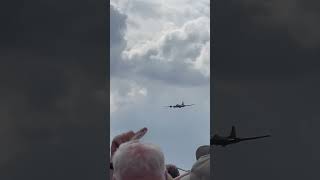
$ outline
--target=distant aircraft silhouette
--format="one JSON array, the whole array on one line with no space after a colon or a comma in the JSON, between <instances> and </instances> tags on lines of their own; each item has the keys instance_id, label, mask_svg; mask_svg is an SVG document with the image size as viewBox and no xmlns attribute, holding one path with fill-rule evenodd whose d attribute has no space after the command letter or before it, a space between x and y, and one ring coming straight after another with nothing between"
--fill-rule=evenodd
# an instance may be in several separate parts
<instances>
[{"instance_id":1,"label":"distant aircraft silhouette","mask_svg":"<svg viewBox=\"0 0 320 180\"><path fill-rule=\"evenodd\" d=\"M234 126L232 126L232 129L230 135L226 137L221 136L217 135L217 134L210 138L210 144L213 145L220 145L224 147L230 144L238 143L238 142L257 139L263 138L270 137L270 135L260 136L245 138L240 138L236 137L236 131Z\"/></svg>"},{"instance_id":2,"label":"distant aircraft silhouette","mask_svg":"<svg viewBox=\"0 0 320 180\"><path fill-rule=\"evenodd\" d=\"M187 106L191 106L195 104L193 104L185 105L183 101L181 102L183 103L174 105L166 106L164 107L177 108L182 108Z\"/></svg>"}]
</instances>

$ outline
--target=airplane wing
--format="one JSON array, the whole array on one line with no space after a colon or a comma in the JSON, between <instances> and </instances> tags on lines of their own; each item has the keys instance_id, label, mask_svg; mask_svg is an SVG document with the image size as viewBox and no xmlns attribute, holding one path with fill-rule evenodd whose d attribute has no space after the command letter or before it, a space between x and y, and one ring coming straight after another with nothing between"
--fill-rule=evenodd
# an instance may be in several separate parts
<instances>
[{"instance_id":1,"label":"airplane wing","mask_svg":"<svg viewBox=\"0 0 320 180\"><path fill-rule=\"evenodd\" d=\"M191 104L189 105L183 105L186 106L191 106L196 104Z\"/></svg>"},{"instance_id":2,"label":"airplane wing","mask_svg":"<svg viewBox=\"0 0 320 180\"><path fill-rule=\"evenodd\" d=\"M251 140L263 138L270 137L270 135L264 135L266 136L261 136L246 138L240 138L241 141Z\"/></svg>"}]
</instances>

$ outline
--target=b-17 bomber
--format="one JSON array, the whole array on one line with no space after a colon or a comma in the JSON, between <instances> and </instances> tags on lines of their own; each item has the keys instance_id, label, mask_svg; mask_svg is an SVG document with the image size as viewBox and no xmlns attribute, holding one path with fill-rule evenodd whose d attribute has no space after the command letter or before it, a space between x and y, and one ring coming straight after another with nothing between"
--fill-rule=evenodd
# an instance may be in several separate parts
<instances>
[{"instance_id":1,"label":"b-17 bomber","mask_svg":"<svg viewBox=\"0 0 320 180\"><path fill-rule=\"evenodd\" d=\"M183 108L183 107L195 105L196 104L184 104L183 100L181 104L179 104L167 106L164 107L175 108Z\"/></svg>"},{"instance_id":2,"label":"b-17 bomber","mask_svg":"<svg viewBox=\"0 0 320 180\"><path fill-rule=\"evenodd\" d=\"M236 131L234 126L232 126L232 128L231 132L229 136L223 136L217 135L217 134L210 138L210 144L213 145L219 145L224 147L228 145L238 143L244 141L259 139L263 138L270 137L270 135L258 136L252 137L240 138L236 136Z\"/></svg>"}]
</instances>

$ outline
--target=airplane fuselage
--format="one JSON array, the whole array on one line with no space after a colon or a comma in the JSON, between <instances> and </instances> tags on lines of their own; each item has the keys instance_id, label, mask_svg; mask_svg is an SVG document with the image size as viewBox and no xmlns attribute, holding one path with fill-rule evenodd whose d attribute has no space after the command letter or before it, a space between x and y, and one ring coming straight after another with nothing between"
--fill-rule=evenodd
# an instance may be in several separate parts
<instances>
[{"instance_id":1,"label":"airplane fuselage","mask_svg":"<svg viewBox=\"0 0 320 180\"><path fill-rule=\"evenodd\" d=\"M195 104L187 104L187 105L183 103L185 102L180 103L182 104L179 104L167 106L165 107L176 108L182 108L187 106L191 106Z\"/></svg>"},{"instance_id":2,"label":"airplane fuselage","mask_svg":"<svg viewBox=\"0 0 320 180\"><path fill-rule=\"evenodd\" d=\"M230 145L228 144L233 144L238 143L242 141L246 141L251 140L263 138L270 137L270 135L260 136L246 138L230 137L222 137L217 135L212 138L210 143L214 145L220 145L224 147L225 146Z\"/></svg>"},{"instance_id":3,"label":"airplane fuselage","mask_svg":"<svg viewBox=\"0 0 320 180\"><path fill-rule=\"evenodd\" d=\"M215 136L214 138L213 136L212 143L213 145L217 145L224 146L231 144L237 143L241 141L241 139L239 138L235 138L221 137Z\"/></svg>"},{"instance_id":4,"label":"airplane fuselage","mask_svg":"<svg viewBox=\"0 0 320 180\"><path fill-rule=\"evenodd\" d=\"M181 108L186 106L187 105L182 105L176 104L178 105L170 106L168 107L175 108Z\"/></svg>"},{"instance_id":5,"label":"airplane fuselage","mask_svg":"<svg viewBox=\"0 0 320 180\"><path fill-rule=\"evenodd\" d=\"M236 136L236 130L234 126L232 126L232 128L231 132L229 136L221 136L217 135L217 134L210 138L210 144L213 145L217 145L226 146L230 144L239 143L237 142L252 140L259 139L263 138L270 137L270 135L258 136L252 137L240 138Z\"/></svg>"}]
</instances>

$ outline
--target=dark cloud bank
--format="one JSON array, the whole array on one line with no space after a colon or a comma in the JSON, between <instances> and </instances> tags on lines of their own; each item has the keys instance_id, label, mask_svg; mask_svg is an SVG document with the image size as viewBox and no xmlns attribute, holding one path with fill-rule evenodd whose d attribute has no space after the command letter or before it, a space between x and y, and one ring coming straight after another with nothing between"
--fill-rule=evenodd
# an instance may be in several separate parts
<instances>
[{"instance_id":1,"label":"dark cloud bank","mask_svg":"<svg viewBox=\"0 0 320 180\"><path fill-rule=\"evenodd\" d=\"M314 180L319 179L318 166L320 159L319 151L320 145L318 138L320 134L320 114L319 110L320 102L320 70L319 31L313 31L319 24L312 23L315 18L319 19L320 13L311 8L319 4L314 1L299 1L271 1L267 3L263 1L218 1L215 14L214 37L214 60L212 64L212 78L214 83L213 126L213 133L228 134L232 125L236 125L240 136L260 135L270 133L273 138L258 141L239 144L224 148L214 147L214 170L213 175L214 179L232 180L230 179L257 179L261 180L282 179L298 180L303 179ZM293 9L291 3L295 3Z\"/></svg>"},{"instance_id":2,"label":"dark cloud bank","mask_svg":"<svg viewBox=\"0 0 320 180\"><path fill-rule=\"evenodd\" d=\"M31 180L44 179L48 180L59 179L106 179L104 172L106 138L106 129L107 125L105 111L109 109L105 94L107 54L107 37L108 33L107 6L105 1L37 1L13 1L1 2L0 20L1 18L0 51L1 60L0 71L0 103L1 107L0 112L0 140L1 144L0 153L0 179L13 180L24 179Z\"/></svg>"}]
</instances>

